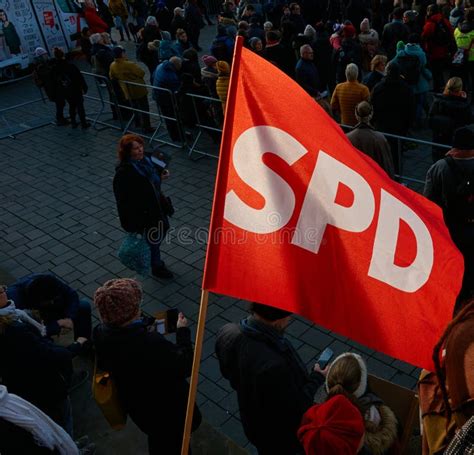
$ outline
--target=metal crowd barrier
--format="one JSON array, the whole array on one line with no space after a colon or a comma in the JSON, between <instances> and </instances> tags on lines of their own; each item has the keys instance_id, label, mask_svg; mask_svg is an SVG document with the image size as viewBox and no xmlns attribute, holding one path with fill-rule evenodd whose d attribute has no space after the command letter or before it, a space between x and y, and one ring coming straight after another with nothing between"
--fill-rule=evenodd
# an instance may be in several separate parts
<instances>
[{"instance_id":1,"label":"metal crowd barrier","mask_svg":"<svg viewBox=\"0 0 474 455\"><path fill-rule=\"evenodd\" d=\"M188 148L188 155L191 159L194 154L198 154L202 157L207 156L214 158L218 158L218 155L203 151L198 149L197 145L204 132L212 132L222 134L222 128L217 128L217 122L222 124L223 120L222 105L221 101L218 99L200 95L188 93L186 96L191 98L195 116L196 118L196 122L195 126L198 130L198 132L192 143ZM206 120L201 118L203 116L200 114L201 110L197 107L200 103L205 104L211 111L214 107L215 116L210 115L208 120L216 122L214 125L205 124ZM222 119L220 118L220 114L222 114Z\"/></svg>"},{"instance_id":2,"label":"metal crowd barrier","mask_svg":"<svg viewBox=\"0 0 474 455\"><path fill-rule=\"evenodd\" d=\"M26 132L48 125L54 122L51 118L51 107L49 102L45 97L41 88L36 88L39 94L37 98L0 109L0 139L15 139L17 135ZM46 118L42 117L36 108L39 104L40 111L46 110ZM5 81L0 84L3 87L19 80ZM21 80L32 79L31 75L19 79Z\"/></svg>"},{"instance_id":3,"label":"metal crowd barrier","mask_svg":"<svg viewBox=\"0 0 474 455\"><path fill-rule=\"evenodd\" d=\"M130 104L123 104L123 100L119 100L115 89L112 83L107 77L87 72L82 71L82 74L88 78L94 78L97 96L88 94L83 97L87 100L100 103L98 111L92 113L86 112L94 128L97 124L120 130L124 134L132 132L148 139L150 143L154 141L165 144L172 147L181 148L185 148L184 135L181 131L181 126L179 120L178 110L174 94L170 90L149 85L136 83L128 81L119 81L127 87L137 86L145 88L152 93L166 93L172 101L173 116L164 115L158 107L156 112L149 108L154 105L149 102L147 94L147 99L149 110L147 111L138 108L132 105L137 100L130 100ZM175 142L164 139L165 133L160 131L166 121L176 122L180 133L179 141ZM153 130L151 135L133 129L132 125L139 115L142 116L142 114L150 117L150 125ZM100 119L104 114L108 114L107 109L107 105L116 113L118 124L114 124ZM156 119L158 123L152 126L151 119ZM131 116L124 116L124 112L129 112ZM106 99L105 93L108 93L108 99Z\"/></svg>"},{"instance_id":4,"label":"metal crowd barrier","mask_svg":"<svg viewBox=\"0 0 474 455\"><path fill-rule=\"evenodd\" d=\"M89 83L90 91L84 98L90 103L96 103L95 110L88 105L85 110L95 129L100 125L106 128L112 128L120 131L124 134L128 132L133 132L147 138L150 143L154 141L177 148L187 150L189 158L194 159L205 157L218 158L218 135L222 133L222 118L221 103L219 99L188 93L183 96L190 98L194 115L193 125L186 129L182 117L182 108L179 104L175 93L167 89L159 88L145 84L139 84L128 81L120 81L127 87L137 86L146 88L148 93L165 94L171 101L171 109L164 114L158 102L148 103L149 111L144 110L120 101L111 82L107 77L88 72L81 72L85 77L94 83ZM50 116L48 121L25 122L24 117L29 113L21 114L22 110L26 107L31 111L31 106L37 103L50 107L50 113L54 104L47 101L40 89L40 98L0 109L0 127L2 122L7 127L5 132L0 128L0 139L13 138L18 134L53 123ZM400 167L398 178L419 190L424 183L425 174L432 162L430 153L425 153L424 161L418 162L418 167L423 169L416 175L405 175L405 164L408 152L405 147L406 143L414 144L418 147L434 147L448 150L450 146L412 137L408 137L382 132L387 139L396 140ZM153 132L149 134L134 130L132 125L138 115L150 115L150 120L157 121L152 126ZM163 129L167 121L176 123L179 139L175 141L168 140L167 134ZM112 123L102 117L106 114L110 115L109 108L117 114L116 122ZM199 146L205 134L209 135L211 140L203 147ZM13 113L17 124L8 121L6 116L9 112ZM345 130L353 127L341 125ZM16 120L21 117L21 124ZM212 149L216 149L216 153L212 153Z\"/></svg>"}]
</instances>

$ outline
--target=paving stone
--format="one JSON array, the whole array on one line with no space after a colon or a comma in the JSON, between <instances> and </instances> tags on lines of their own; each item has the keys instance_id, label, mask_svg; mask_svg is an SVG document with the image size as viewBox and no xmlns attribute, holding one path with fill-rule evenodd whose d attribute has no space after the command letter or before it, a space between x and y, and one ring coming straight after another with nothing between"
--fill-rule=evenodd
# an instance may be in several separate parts
<instances>
[{"instance_id":1,"label":"paving stone","mask_svg":"<svg viewBox=\"0 0 474 455\"><path fill-rule=\"evenodd\" d=\"M404 373L410 375L414 371L416 367L407 363L403 362L399 360L394 360L391 365L398 370L399 370Z\"/></svg>"},{"instance_id":2,"label":"paving stone","mask_svg":"<svg viewBox=\"0 0 474 455\"><path fill-rule=\"evenodd\" d=\"M218 359L211 355L205 360L201 362L200 371L204 375L209 379L213 381L217 381L221 376Z\"/></svg>"},{"instance_id":3,"label":"paving stone","mask_svg":"<svg viewBox=\"0 0 474 455\"><path fill-rule=\"evenodd\" d=\"M401 386L405 387L409 389L415 389L417 384L417 379L404 373L398 372L391 378L391 382L393 382Z\"/></svg>"},{"instance_id":4,"label":"paving stone","mask_svg":"<svg viewBox=\"0 0 474 455\"><path fill-rule=\"evenodd\" d=\"M395 375L396 371L394 368L370 356L367 361L368 371L378 377L389 380Z\"/></svg>"},{"instance_id":5,"label":"paving stone","mask_svg":"<svg viewBox=\"0 0 474 455\"><path fill-rule=\"evenodd\" d=\"M228 395L226 391L220 387L213 381L208 379L204 379L203 381L199 383L199 392L206 396L209 399L218 404L222 399ZM202 366L201 369L202 372Z\"/></svg>"},{"instance_id":6,"label":"paving stone","mask_svg":"<svg viewBox=\"0 0 474 455\"><path fill-rule=\"evenodd\" d=\"M248 442L241 425L239 421L235 417L231 417L228 421L221 425L220 430L224 432L227 435L240 446L245 446Z\"/></svg>"},{"instance_id":7,"label":"paving stone","mask_svg":"<svg viewBox=\"0 0 474 455\"><path fill-rule=\"evenodd\" d=\"M332 338L315 328L311 328L299 336L299 339L304 342L320 350L321 350L328 346L332 342Z\"/></svg>"},{"instance_id":8,"label":"paving stone","mask_svg":"<svg viewBox=\"0 0 474 455\"><path fill-rule=\"evenodd\" d=\"M231 415L239 416L239 409L238 400L236 392L231 392L226 395L222 400L220 400L218 404Z\"/></svg>"},{"instance_id":9,"label":"paving stone","mask_svg":"<svg viewBox=\"0 0 474 455\"><path fill-rule=\"evenodd\" d=\"M110 277L136 277L136 273L124 267L117 258L117 250L125 234L121 229L112 189L116 144L121 132L109 129L85 132L51 127L46 127L19 136L0 152L0 262L15 279L34 271L50 270L78 288L81 295L91 298L99 283ZM195 335L201 292L202 273L207 237L202 235L208 227L217 161L206 159L190 161L182 151L172 149L172 179L164 184L164 191L173 198L177 211L171 222L173 228L161 246L165 262L175 273L176 279L171 281L159 280L149 277L143 279L144 298L143 310L151 313L169 308L178 308L189 318L191 331ZM228 322L237 322L248 314L244 300L210 294L203 348L200 383L210 397L198 391L198 403L202 406L204 417L254 454L256 450L246 441L238 417L236 396L227 380L221 377L214 351L215 332ZM370 372L412 388L419 373L419 369L374 351L326 329L319 327L296 315L286 332L306 364L312 364L323 349L329 345L336 355L347 350L361 352L368 362ZM406 151L406 165L424 177L431 160L429 147ZM82 150L87 150L88 157L80 157Z\"/></svg>"},{"instance_id":10,"label":"paving stone","mask_svg":"<svg viewBox=\"0 0 474 455\"><path fill-rule=\"evenodd\" d=\"M334 357L336 357L345 352L348 352L352 349L349 345L338 340L334 340L329 346L329 348L331 348L334 353Z\"/></svg>"},{"instance_id":11,"label":"paving stone","mask_svg":"<svg viewBox=\"0 0 474 455\"><path fill-rule=\"evenodd\" d=\"M223 425L227 421L231 418L230 414L229 414L221 407L209 400L200 407L201 412L204 417L211 425L215 427L219 427Z\"/></svg>"}]
</instances>

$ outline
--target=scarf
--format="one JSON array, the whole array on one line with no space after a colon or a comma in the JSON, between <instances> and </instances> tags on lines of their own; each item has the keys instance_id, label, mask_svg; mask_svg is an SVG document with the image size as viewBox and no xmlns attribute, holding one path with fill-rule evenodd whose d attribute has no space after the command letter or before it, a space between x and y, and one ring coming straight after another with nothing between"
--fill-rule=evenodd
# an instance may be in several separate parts
<instances>
[{"instance_id":1,"label":"scarf","mask_svg":"<svg viewBox=\"0 0 474 455\"><path fill-rule=\"evenodd\" d=\"M38 322L31 317L24 311L20 309L17 309L13 301L9 299L7 307L0 308L0 316L12 317L14 320L23 322L24 323L32 325L34 327L40 332L41 336L46 336L46 327L42 324Z\"/></svg>"},{"instance_id":2,"label":"scarf","mask_svg":"<svg viewBox=\"0 0 474 455\"><path fill-rule=\"evenodd\" d=\"M153 186L158 197L160 193L161 183L161 179L156 170L152 162L149 158L145 156L142 160L130 160L130 161L135 169L139 174L147 179Z\"/></svg>"},{"instance_id":3,"label":"scarf","mask_svg":"<svg viewBox=\"0 0 474 455\"><path fill-rule=\"evenodd\" d=\"M58 425L44 413L32 404L18 396L13 394L9 394L5 386L0 385L0 417L9 422L31 433L37 445L48 448L50 450L58 450L60 455L79 455L79 450L65 430Z\"/></svg>"}]
</instances>

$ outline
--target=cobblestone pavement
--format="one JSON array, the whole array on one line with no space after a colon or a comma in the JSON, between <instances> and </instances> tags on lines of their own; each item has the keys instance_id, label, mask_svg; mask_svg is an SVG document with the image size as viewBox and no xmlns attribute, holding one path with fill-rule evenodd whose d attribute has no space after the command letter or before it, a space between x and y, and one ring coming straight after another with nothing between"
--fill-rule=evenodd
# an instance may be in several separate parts
<instances>
[{"instance_id":1,"label":"cobblestone pavement","mask_svg":"<svg viewBox=\"0 0 474 455\"><path fill-rule=\"evenodd\" d=\"M112 190L112 181L116 159L116 145L121 132L111 129L81 131L50 125L20 135L15 139L0 140L0 266L16 278L31 272L54 272L90 299L96 288L106 280L117 277L133 277L134 273L121 265L116 253L124 234L120 227ZM209 222L217 160L206 158L195 161L189 160L183 150L165 148L172 156L171 177L164 185L164 190L173 200L177 212L172 219L172 230L162 249L166 263L177 277L169 282L148 278L142 280L145 293L143 309L150 314L163 309L177 307L190 319L194 334L199 307L200 289L205 251L205 231ZM210 295L198 391L198 403L206 420L253 454L240 425L236 396L225 379L221 377L214 353L215 334L220 327L230 321L235 322L246 316L245 302L222 296ZM367 348L296 316L288 329L288 336L308 366L312 366L322 350L328 346L337 354L350 350L360 353L366 360L371 373L409 388L414 388L419 369ZM29 99L34 90L28 82L0 88L0 108ZM427 168L426 157L430 150L409 151L411 172L422 179ZM51 109L38 105L10 114L10 121L21 123L24 116L32 114L39 116L50 115ZM88 111L94 108L88 103Z\"/></svg>"}]
</instances>

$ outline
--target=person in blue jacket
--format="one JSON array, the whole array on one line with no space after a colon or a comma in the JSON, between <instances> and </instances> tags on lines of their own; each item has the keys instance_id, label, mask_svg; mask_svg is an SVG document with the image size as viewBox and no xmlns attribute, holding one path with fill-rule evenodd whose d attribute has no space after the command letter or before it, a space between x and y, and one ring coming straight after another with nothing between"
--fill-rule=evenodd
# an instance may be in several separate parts
<instances>
[{"instance_id":1,"label":"person in blue jacket","mask_svg":"<svg viewBox=\"0 0 474 455\"><path fill-rule=\"evenodd\" d=\"M317 97L319 93L320 82L318 72L313 60L314 51L308 43L300 47L300 55L301 57L297 63L295 72L296 74L296 80L303 89L312 97Z\"/></svg>"},{"instance_id":2,"label":"person in blue jacket","mask_svg":"<svg viewBox=\"0 0 474 455\"><path fill-rule=\"evenodd\" d=\"M153 86L167 90L154 90L152 95L157 104L159 112L164 116L169 117L164 119L166 124L169 136L175 142L180 140L182 135L178 122L172 119L176 118L175 105L174 107L173 96L170 92L175 94L181 86L180 72L182 64L182 59L173 55L170 59L163 62L157 67L153 75Z\"/></svg>"},{"instance_id":3,"label":"person in blue jacket","mask_svg":"<svg viewBox=\"0 0 474 455\"><path fill-rule=\"evenodd\" d=\"M13 301L17 309L37 310L45 325L47 337L60 334L62 328L74 329L74 339L83 338L91 339L91 304L85 299L80 299L77 292L59 278L50 273L35 273L21 278L7 288L8 299Z\"/></svg>"},{"instance_id":4,"label":"person in blue jacket","mask_svg":"<svg viewBox=\"0 0 474 455\"><path fill-rule=\"evenodd\" d=\"M426 100L426 96L430 89L431 82L433 77L431 72L427 67L427 57L420 45L420 36L416 34L411 34L408 39L408 43L404 46L399 48L395 57L392 61L397 63L401 69L402 74L412 90L416 100L416 122L420 121ZM417 69L413 63L414 57L418 59ZM413 76L408 76L408 73L415 75Z\"/></svg>"}]
</instances>

